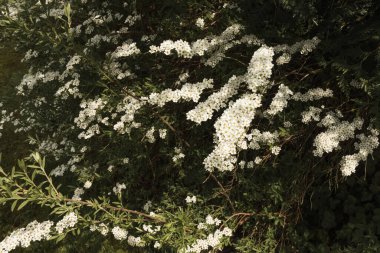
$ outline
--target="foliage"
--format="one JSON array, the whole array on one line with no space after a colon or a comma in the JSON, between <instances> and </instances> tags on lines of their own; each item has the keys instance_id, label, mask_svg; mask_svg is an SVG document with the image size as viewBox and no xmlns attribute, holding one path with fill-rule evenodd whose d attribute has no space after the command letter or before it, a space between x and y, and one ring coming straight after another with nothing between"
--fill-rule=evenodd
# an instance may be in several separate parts
<instances>
[{"instance_id":1,"label":"foliage","mask_svg":"<svg viewBox=\"0 0 380 253\"><path fill-rule=\"evenodd\" d=\"M57 1L53 0L1 1L0 31L2 40L15 43L15 49L24 56L22 61L29 67L19 85L14 87L18 97L16 107L4 102L0 127L27 135L30 149L35 151L11 170L4 169L0 178L0 201L14 212L39 208L40 212L27 213L28 220L22 221L17 227L25 226L35 219L41 222L49 220L49 240L69 242L80 238L80 243L95 235L94 244L117 248L143 247L158 252L199 252L206 250L232 252L317 252L330 250L334 252L375 252L379 246L377 220L377 173L374 169L378 159L378 141L380 93L379 80L379 5L378 1L362 0L351 4L344 1L235 1L107 1L89 0ZM77 243L74 250L88 251L93 245ZM52 251L56 244L50 241L39 247Z\"/></svg>"}]
</instances>

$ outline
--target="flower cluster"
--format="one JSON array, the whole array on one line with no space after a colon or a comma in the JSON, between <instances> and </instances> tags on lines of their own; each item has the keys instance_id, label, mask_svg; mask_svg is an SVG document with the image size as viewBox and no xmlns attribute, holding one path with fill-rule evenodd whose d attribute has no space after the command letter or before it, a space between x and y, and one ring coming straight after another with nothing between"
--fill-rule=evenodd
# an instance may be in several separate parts
<instances>
[{"instance_id":1,"label":"flower cluster","mask_svg":"<svg viewBox=\"0 0 380 253\"><path fill-rule=\"evenodd\" d=\"M137 237L130 235L127 240L128 244L133 247L144 247L146 244L144 240L143 241L141 237Z\"/></svg>"},{"instance_id":2,"label":"flower cluster","mask_svg":"<svg viewBox=\"0 0 380 253\"><path fill-rule=\"evenodd\" d=\"M155 226L143 224L143 229L144 231L149 233L153 235L160 231L161 230L161 226Z\"/></svg>"},{"instance_id":3,"label":"flower cluster","mask_svg":"<svg viewBox=\"0 0 380 253\"><path fill-rule=\"evenodd\" d=\"M117 226L113 228L112 229L111 231L113 235L116 240L123 240L127 239L128 231L124 230L126 229L121 228L118 226Z\"/></svg>"},{"instance_id":4,"label":"flower cluster","mask_svg":"<svg viewBox=\"0 0 380 253\"><path fill-rule=\"evenodd\" d=\"M90 227L90 231L96 231L100 232L103 236L105 236L109 233L109 229L107 225L103 223L98 224L100 225L91 225Z\"/></svg>"},{"instance_id":5,"label":"flower cluster","mask_svg":"<svg viewBox=\"0 0 380 253\"><path fill-rule=\"evenodd\" d=\"M302 122L307 124L311 122L312 121L320 121L320 115L322 111L322 109L313 106L309 106L308 110L302 112L301 114L302 118Z\"/></svg>"},{"instance_id":6,"label":"flower cluster","mask_svg":"<svg viewBox=\"0 0 380 253\"><path fill-rule=\"evenodd\" d=\"M150 53L156 53L161 52L167 55L171 54L173 50L177 53L179 57L191 58L197 55L202 57L206 51L209 52L215 51L215 49L225 46L225 44L234 39L237 34L241 31L242 27L236 24L229 27L219 36L211 36L204 39L200 39L194 42L190 46L190 43L182 40L173 41L171 40L167 40L161 43L160 46L150 46Z\"/></svg>"},{"instance_id":7,"label":"flower cluster","mask_svg":"<svg viewBox=\"0 0 380 253\"><path fill-rule=\"evenodd\" d=\"M314 37L314 38L297 42L291 46L287 45L278 45L274 47L276 53L277 52L284 52L285 55L281 55L285 58L289 58L289 60L292 55L298 52L302 54L306 55L314 50L320 42L320 40L316 37ZM284 62L286 63L290 61L288 61Z\"/></svg>"},{"instance_id":8,"label":"flower cluster","mask_svg":"<svg viewBox=\"0 0 380 253\"><path fill-rule=\"evenodd\" d=\"M204 27L205 23L203 18L199 18L195 21L197 22L195 23L197 27L201 28L202 30Z\"/></svg>"},{"instance_id":9,"label":"flower cluster","mask_svg":"<svg viewBox=\"0 0 380 253\"><path fill-rule=\"evenodd\" d=\"M272 69L274 66L272 62L274 54L273 48L269 48L265 46L262 46L254 53L249 64L246 76L246 81L250 90L255 93L261 88L265 90L269 83L269 79L272 73Z\"/></svg>"},{"instance_id":10,"label":"flower cluster","mask_svg":"<svg viewBox=\"0 0 380 253\"><path fill-rule=\"evenodd\" d=\"M69 212L71 213L66 214L61 220L57 222L55 228L58 233L61 234L63 233L65 229L70 228L72 228L77 224L78 220L78 216L73 212Z\"/></svg>"},{"instance_id":11,"label":"flower cluster","mask_svg":"<svg viewBox=\"0 0 380 253\"><path fill-rule=\"evenodd\" d=\"M172 158L173 162L176 163L182 160L185 156L182 152L181 148L177 147L175 147L174 152L174 156Z\"/></svg>"},{"instance_id":12,"label":"flower cluster","mask_svg":"<svg viewBox=\"0 0 380 253\"><path fill-rule=\"evenodd\" d=\"M120 184L121 183L116 183L116 185L117 186L113 187L113 191L116 195L121 194L121 191L125 189L126 189L126 185L124 183Z\"/></svg>"},{"instance_id":13,"label":"flower cluster","mask_svg":"<svg viewBox=\"0 0 380 253\"><path fill-rule=\"evenodd\" d=\"M24 228L21 228L14 231L8 236L0 242L0 252L7 253L15 249L16 247L21 246L22 248L26 248L30 246L31 242L37 241L46 240L50 238L51 229L54 224L52 221L45 221L41 223L37 222L38 221L34 221L30 223Z\"/></svg>"},{"instance_id":14,"label":"flower cluster","mask_svg":"<svg viewBox=\"0 0 380 253\"><path fill-rule=\"evenodd\" d=\"M372 135L366 136L364 134L360 134L356 136L359 140L360 141L355 143L355 149L358 150L358 153L351 155L347 155L343 157L340 163L341 168L340 168L343 175L344 176L348 176L355 172L356 168L359 164L360 161L366 161L368 156L369 155L373 153L373 150L379 146L379 138L378 140L379 132L375 129L370 129Z\"/></svg>"},{"instance_id":15,"label":"flower cluster","mask_svg":"<svg viewBox=\"0 0 380 253\"><path fill-rule=\"evenodd\" d=\"M229 80L219 91L212 94L204 101L197 104L195 108L187 113L187 119L199 124L204 121L210 120L214 112L226 106L229 99L238 92L239 85L244 81L244 76L232 76Z\"/></svg>"},{"instance_id":16,"label":"flower cluster","mask_svg":"<svg viewBox=\"0 0 380 253\"><path fill-rule=\"evenodd\" d=\"M223 238L232 236L232 231L229 227L224 227L222 230L218 229L213 233L208 235L206 239L199 239L190 246L187 246L184 250L180 251L184 253L190 252L199 253L205 250L207 250L217 248L222 241Z\"/></svg>"},{"instance_id":17,"label":"flower cluster","mask_svg":"<svg viewBox=\"0 0 380 253\"><path fill-rule=\"evenodd\" d=\"M115 118L117 117L117 113L122 113L119 120L113 127L114 130L121 134L130 133L133 128L137 128L140 127L140 123L133 121L135 120L135 116L138 111L145 103L145 102L137 99L130 95L126 95L123 100L116 108L116 113L111 116Z\"/></svg>"},{"instance_id":18,"label":"flower cluster","mask_svg":"<svg viewBox=\"0 0 380 253\"><path fill-rule=\"evenodd\" d=\"M305 102L310 101L318 100L327 97L333 97L333 93L332 90L328 89L324 90L321 88L315 88L309 90L305 93L303 94L299 92L295 93L292 97L292 100Z\"/></svg>"},{"instance_id":19,"label":"flower cluster","mask_svg":"<svg viewBox=\"0 0 380 253\"><path fill-rule=\"evenodd\" d=\"M146 243L139 237L137 237L130 235L128 237L128 231L118 226L114 226L111 231L115 239L120 241L127 240L127 241L130 246L137 247L144 247Z\"/></svg>"},{"instance_id":20,"label":"flower cluster","mask_svg":"<svg viewBox=\"0 0 380 253\"><path fill-rule=\"evenodd\" d=\"M185 200L187 204L195 203L193 204L195 204L197 200L196 196L191 196L193 197L187 196Z\"/></svg>"},{"instance_id":21,"label":"flower cluster","mask_svg":"<svg viewBox=\"0 0 380 253\"><path fill-rule=\"evenodd\" d=\"M220 225L222 221L217 218L213 218L211 215L207 215L205 222L202 222L197 225L197 229L202 230L207 230L211 227L214 226L218 226Z\"/></svg>"},{"instance_id":22,"label":"flower cluster","mask_svg":"<svg viewBox=\"0 0 380 253\"><path fill-rule=\"evenodd\" d=\"M175 103L180 100L198 102L200 95L205 89L209 89L213 87L213 79L204 79L204 81L193 84L188 83L184 84L182 88L178 90L167 89L159 93L150 93L148 102L153 105L156 105L161 107L170 101Z\"/></svg>"},{"instance_id":23,"label":"flower cluster","mask_svg":"<svg viewBox=\"0 0 380 253\"><path fill-rule=\"evenodd\" d=\"M140 54L141 52L139 48L137 48L136 43L129 42L125 42L122 46L118 47L112 54L112 56L113 58L128 57L128 56Z\"/></svg>"},{"instance_id":24,"label":"flower cluster","mask_svg":"<svg viewBox=\"0 0 380 253\"><path fill-rule=\"evenodd\" d=\"M262 146L264 144L268 146L272 146L273 145L279 140L279 136L278 132L271 132L267 131L261 132L261 131L257 129L253 129L250 134L247 134L246 138L248 142L248 144L247 148L254 150L259 150Z\"/></svg>"},{"instance_id":25,"label":"flower cluster","mask_svg":"<svg viewBox=\"0 0 380 253\"><path fill-rule=\"evenodd\" d=\"M85 192L83 188L77 188L74 190L74 194L72 198L74 200L81 200L81 194L82 196Z\"/></svg>"},{"instance_id":26,"label":"flower cluster","mask_svg":"<svg viewBox=\"0 0 380 253\"><path fill-rule=\"evenodd\" d=\"M221 171L232 171L237 160L236 156L239 144L241 144L245 137L247 129L249 126L255 115L255 109L261 106L261 97L255 94L250 94L244 96L233 103L223 112L222 116L218 119L214 125L216 132L216 147L208 157L204 161L205 168L209 171L213 171L216 168Z\"/></svg>"},{"instance_id":27,"label":"flower cluster","mask_svg":"<svg viewBox=\"0 0 380 253\"><path fill-rule=\"evenodd\" d=\"M275 115L283 110L287 106L288 102L288 101L293 93L288 87L282 84L279 87L279 89L272 101L268 110L267 110L264 112L272 116Z\"/></svg>"},{"instance_id":28,"label":"flower cluster","mask_svg":"<svg viewBox=\"0 0 380 253\"><path fill-rule=\"evenodd\" d=\"M156 140L154 135L155 131L155 127L154 126L152 127L146 132L145 136L146 140L150 143L154 143Z\"/></svg>"},{"instance_id":29,"label":"flower cluster","mask_svg":"<svg viewBox=\"0 0 380 253\"><path fill-rule=\"evenodd\" d=\"M90 124L95 121L98 121L97 112L104 108L107 103L107 101L106 101L101 98L98 98L93 100L91 99L87 100L83 100L80 105L82 109L79 114L79 116L74 119L74 121L79 128L87 130L79 134L78 138L82 138L87 139L91 137L96 134L100 134L99 125L94 123L91 127Z\"/></svg>"},{"instance_id":30,"label":"flower cluster","mask_svg":"<svg viewBox=\"0 0 380 253\"><path fill-rule=\"evenodd\" d=\"M354 138L355 134L355 130L360 130L363 124L363 120L360 118L355 118L351 123L347 121L340 121L339 119L335 118L333 123L328 122L328 127L326 131L319 134L316 137L313 144L315 148L313 154L320 157L325 153L329 153L336 149L339 149L339 143L346 140ZM322 120L321 122L322 124L326 121Z\"/></svg>"}]
</instances>

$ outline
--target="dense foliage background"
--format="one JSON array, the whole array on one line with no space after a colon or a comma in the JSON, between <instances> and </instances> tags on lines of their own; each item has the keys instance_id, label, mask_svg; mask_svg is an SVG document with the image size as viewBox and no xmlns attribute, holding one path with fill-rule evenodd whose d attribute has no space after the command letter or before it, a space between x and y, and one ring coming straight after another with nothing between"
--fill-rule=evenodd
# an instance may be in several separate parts
<instances>
[{"instance_id":1,"label":"dense foliage background","mask_svg":"<svg viewBox=\"0 0 380 253\"><path fill-rule=\"evenodd\" d=\"M191 41L221 33L230 25L238 23L244 26L244 34L253 34L270 46L295 43L317 36L321 42L310 54L294 54L290 63L276 67L272 74L272 83L286 83L292 90L304 92L316 87L333 89L334 97L322 103L328 110L339 109L348 120L358 117L380 130L380 62L380 2L374 0L352 1L172 1L129 1L126 8L123 1L88 1L65 3L62 13L42 18L44 14L60 5L60 1L21 1L16 19L8 19L5 14L14 2L3 1L3 14L0 25L3 47L0 60L0 94L4 109L15 112L12 121L19 120L16 125L8 122L2 131L0 147L3 157L4 169L9 171L16 158L26 156L29 151L37 151L46 157L46 167L49 172L64 165L74 157L80 157L75 169L69 169L64 177L53 177L55 183L63 185L60 192L69 197L88 180L93 183L82 198L96 200L105 205L113 205L141 211L148 200L153 202L152 210L167 219L160 235L150 236L164 245L161 249L155 249L152 244L139 252L174 252L208 234L196 228L208 214L221 219L234 231L229 240L223 241L225 252L378 252L380 248L380 191L379 150L375 149L371 158L361 163L354 174L344 178L339 169L341 155L354 152L354 139L345 141L338 152L319 157L312 155L314 137L319 133L316 124L302 125L300 114L307 108L306 104L291 103L278 117L253 123L270 131L278 131L281 138L281 153L276 157L266 150L261 151L264 162L253 168L237 168L232 172L204 171L203 159L213 150L214 119L198 125L186 120L186 113L194 107L194 103L168 103L165 107L153 106L144 107L136 117L143 126L132 129L130 134L119 134L110 126L103 126L100 133L89 139L78 138L82 131L74 123L83 108L79 106L83 99L103 99L107 101L102 117L111 116L111 108L117 106L128 95L140 97L169 88L180 88L177 78L187 70L190 84L209 77L214 78L214 90L206 90L201 101L224 85L231 76L244 74L257 47L234 46L215 68L202 65L202 57L185 58L161 54L154 57L147 53L150 44L140 41L144 34L153 46L167 39ZM89 230L93 221L102 221L134 230L137 235L145 236L141 227L143 221L116 211L111 215L94 213L89 207L48 202L42 207L33 201L18 211L19 203L5 201L0 213L1 239L17 228L24 226L32 220L55 220L72 210L82 216L80 230L68 231L63 241L36 242L24 252L130 252L130 245ZM58 89L67 83L66 79L37 84L23 95L16 92L23 75L37 71L64 71L73 55L81 55L81 61L74 68L80 79L78 91L82 97L56 95ZM135 41L144 53L120 60L119 69L132 71L132 77L120 78L113 71L114 63L110 53L127 40ZM167 130L167 138L158 138L153 144L148 141L147 132L153 127ZM121 32L129 13L142 15L126 32ZM257 154L250 151L241 151L238 160L252 161ZM115 196L111 190L117 182L126 184L121 194ZM125 15L122 19L107 21L108 11ZM38 56L25 60L28 50L39 51ZM197 203L189 204L184 201L187 196L197 196ZM205 26L201 29L195 24L198 18L204 18ZM268 101L276 94L277 89L271 88L266 97ZM186 157L172 161L179 153L174 148L178 148ZM82 24L84 28L80 34L71 29ZM85 32L91 24L96 33ZM284 121L291 121L293 126L285 127ZM36 165L29 157L26 162ZM57 207L55 215L49 213Z\"/></svg>"}]
</instances>

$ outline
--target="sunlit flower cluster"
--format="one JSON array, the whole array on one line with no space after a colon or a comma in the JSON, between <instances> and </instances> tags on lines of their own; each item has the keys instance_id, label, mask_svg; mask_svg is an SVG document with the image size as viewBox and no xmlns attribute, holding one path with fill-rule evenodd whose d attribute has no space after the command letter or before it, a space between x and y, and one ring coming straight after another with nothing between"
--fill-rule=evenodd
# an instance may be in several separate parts
<instances>
[{"instance_id":1,"label":"sunlit flower cluster","mask_svg":"<svg viewBox=\"0 0 380 253\"><path fill-rule=\"evenodd\" d=\"M356 118L351 122L338 120L332 124L329 124L327 130L317 135L315 139L313 144L315 148L313 154L320 157L325 153L329 153L336 149L340 149L339 142L345 141L351 139L355 137L355 130L360 130L363 124L363 120L360 118Z\"/></svg>"},{"instance_id":2,"label":"sunlit flower cluster","mask_svg":"<svg viewBox=\"0 0 380 253\"><path fill-rule=\"evenodd\" d=\"M219 91L215 92L209 96L206 100L197 104L195 108L187 113L187 119L195 122L199 124L204 121L210 120L214 112L222 108L227 106L227 102L233 95L237 94L238 89L240 85L245 79L241 76L232 76L229 80Z\"/></svg>"},{"instance_id":3,"label":"sunlit flower cluster","mask_svg":"<svg viewBox=\"0 0 380 253\"><path fill-rule=\"evenodd\" d=\"M324 90L321 88L316 88L308 90L306 93L303 94L299 92L295 93L292 97L292 99L296 101L300 101L304 102L318 100L327 97L333 97L333 93L332 90L328 89Z\"/></svg>"},{"instance_id":4,"label":"sunlit flower cluster","mask_svg":"<svg viewBox=\"0 0 380 253\"><path fill-rule=\"evenodd\" d=\"M19 246L23 248L26 248L30 246L31 242L37 241L46 240L50 238L51 229L54 224L52 221L45 221L41 223L37 222L38 221L34 221L30 223L24 228L21 228L14 231L0 242L0 252L7 253L15 249Z\"/></svg>"},{"instance_id":5,"label":"sunlit flower cluster","mask_svg":"<svg viewBox=\"0 0 380 253\"><path fill-rule=\"evenodd\" d=\"M256 92L260 89L266 89L269 83L269 79L272 73L272 69L274 66L272 62L274 54L273 48L269 48L264 46L255 51L253 55L249 64L246 76L246 80L248 87L252 92Z\"/></svg>"},{"instance_id":6,"label":"sunlit flower cluster","mask_svg":"<svg viewBox=\"0 0 380 253\"><path fill-rule=\"evenodd\" d=\"M113 235L116 240L123 240L127 239L128 233L129 232L122 228L121 228L118 226L114 227L113 227L111 231Z\"/></svg>"},{"instance_id":7,"label":"sunlit flower cluster","mask_svg":"<svg viewBox=\"0 0 380 253\"><path fill-rule=\"evenodd\" d=\"M208 235L207 238L203 239L199 239L190 246L188 246L183 250L181 252L185 253L189 252L200 253L203 251L212 249L216 249L225 237L231 237L232 235L232 231L229 227L224 227L224 228L220 230L220 229L215 230L215 232Z\"/></svg>"},{"instance_id":8,"label":"sunlit flower cluster","mask_svg":"<svg viewBox=\"0 0 380 253\"><path fill-rule=\"evenodd\" d=\"M73 212L69 212L71 213L66 214L61 220L57 222L55 227L56 231L60 234L64 232L67 228L72 228L76 225L78 221L78 216Z\"/></svg>"},{"instance_id":9,"label":"sunlit flower cluster","mask_svg":"<svg viewBox=\"0 0 380 253\"><path fill-rule=\"evenodd\" d=\"M280 112L286 108L288 101L293 93L288 87L282 84L279 87L278 91L272 101L268 110L264 111L268 114L272 116Z\"/></svg>"},{"instance_id":10,"label":"sunlit flower cluster","mask_svg":"<svg viewBox=\"0 0 380 253\"><path fill-rule=\"evenodd\" d=\"M307 124L313 121L319 121L320 119L320 115L322 111L322 109L313 106L309 106L308 110L302 112L301 114L302 118L302 122Z\"/></svg>"},{"instance_id":11,"label":"sunlit flower cluster","mask_svg":"<svg viewBox=\"0 0 380 253\"><path fill-rule=\"evenodd\" d=\"M340 163L341 168L340 168L343 175L344 176L348 176L355 172L356 169L360 162L361 161L366 161L368 156L372 154L374 149L378 147L379 145L379 132L375 129L370 129L371 133L371 135L367 136L363 134L360 134L356 136L359 140L360 141L355 143L355 148L359 152L352 155L347 155L343 157Z\"/></svg>"},{"instance_id":12,"label":"sunlit flower cluster","mask_svg":"<svg viewBox=\"0 0 380 253\"><path fill-rule=\"evenodd\" d=\"M150 93L148 102L151 104L156 105L161 107L170 101L175 103L179 101L179 100L188 101L198 102L198 101L203 90L213 88L213 79L204 79L203 81L194 84L188 83L184 84L181 89L177 90L166 89L159 93Z\"/></svg>"},{"instance_id":13,"label":"sunlit flower cluster","mask_svg":"<svg viewBox=\"0 0 380 253\"><path fill-rule=\"evenodd\" d=\"M247 94L233 103L225 110L220 118L216 122L214 126L216 130L216 142L215 140L216 147L208 157L204 161L205 168L209 171L213 171L216 168L221 171L232 171L237 160L236 155L238 150L238 146L244 139L248 128L255 115L256 109L261 106L261 97L255 94Z\"/></svg>"}]
</instances>

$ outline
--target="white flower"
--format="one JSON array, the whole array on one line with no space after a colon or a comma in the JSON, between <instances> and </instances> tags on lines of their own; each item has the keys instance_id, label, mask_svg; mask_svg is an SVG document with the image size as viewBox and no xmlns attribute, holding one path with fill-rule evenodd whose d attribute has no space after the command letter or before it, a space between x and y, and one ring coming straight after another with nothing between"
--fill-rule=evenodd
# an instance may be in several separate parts
<instances>
[{"instance_id":1,"label":"white flower","mask_svg":"<svg viewBox=\"0 0 380 253\"><path fill-rule=\"evenodd\" d=\"M319 108L315 108L317 107L310 106L307 111L302 112L301 114L302 118L302 122L308 124L306 123L310 123L313 119L315 121L319 121L320 119L320 113L323 111Z\"/></svg>"},{"instance_id":2,"label":"white flower","mask_svg":"<svg viewBox=\"0 0 380 253\"><path fill-rule=\"evenodd\" d=\"M202 230L206 230L207 229L207 225L204 223L200 223L197 225L197 229Z\"/></svg>"},{"instance_id":3,"label":"white flower","mask_svg":"<svg viewBox=\"0 0 380 253\"><path fill-rule=\"evenodd\" d=\"M327 97L333 97L333 94L332 90L328 89L324 90L321 88L316 88L308 90L306 93L303 94L299 92L296 93L290 98L296 101L300 101L304 102L318 100Z\"/></svg>"},{"instance_id":4,"label":"white flower","mask_svg":"<svg viewBox=\"0 0 380 253\"><path fill-rule=\"evenodd\" d=\"M293 93L288 87L282 84L281 84L277 93L273 99L270 105L270 108L264 112L272 116L279 113L280 112L286 108L288 101Z\"/></svg>"},{"instance_id":5,"label":"white flower","mask_svg":"<svg viewBox=\"0 0 380 253\"><path fill-rule=\"evenodd\" d=\"M209 250L209 248L215 248L220 244L222 239L225 237L231 237L232 235L232 231L230 228L226 227L222 229L224 230L217 229L214 233L210 234L204 239L197 239L191 246L187 246L183 251L183 252L190 253L190 252L201 253L202 251Z\"/></svg>"},{"instance_id":6,"label":"white flower","mask_svg":"<svg viewBox=\"0 0 380 253\"><path fill-rule=\"evenodd\" d=\"M220 118L216 122L214 126L216 130L215 148L204 161L204 163L206 170L211 171L215 168L221 171L232 171L237 160L236 155L239 147L238 146L244 139L248 128L255 115L255 109L261 105L261 96L254 94L247 94L240 98L230 105L228 109L225 110Z\"/></svg>"},{"instance_id":7,"label":"white flower","mask_svg":"<svg viewBox=\"0 0 380 253\"><path fill-rule=\"evenodd\" d=\"M83 187L86 189L87 189L91 188L92 184L92 182L90 181L86 181Z\"/></svg>"},{"instance_id":8,"label":"white flower","mask_svg":"<svg viewBox=\"0 0 380 253\"><path fill-rule=\"evenodd\" d=\"M52 221L45 221L41 223L37 222L38 221L34 221L30 223L24 228L21 228L14 231L0 242L0 252L7 253L15 249L19 246L26 248L30 246L31 242L45 240L49 239L50 235L51 229L54 224Z\"/></svg>"},{"instance_id":9,"label":"white flower","mask_svg":"<svg viewBox=\"0 0 380 253\"><path fill-rule=\"evenodd\" d=\"M262 158L260 157L256 157L254 161L255 164L260 164L262 162Z\"/></svg>"},{"instance_id":10,"label":"white flower","mask_svg":"<svg viewBox=\"0 0 380 253\"><path fill-rule=\"evenodd\" d=\"M119 241L127 239L128 232L124 229L119 227L120 226L115 226L117 227L114 227L111 231L113 235L116 240L121 240Z\"/></svg>"},{"instance_id":11,"label":"white flower","mask_svg":"<svg viewBox=\"0 0 380 253\"><path fill-rule=\"evenodd\" d=\"M272 146L271 152L272 154L277 155L280 153L281 149L281 147L279 146L274 146L273 148Z\"/></svg>"},{"instance_id":12,"label":"white flower","mask_svg":"<svg viewBox=\"0 0 380 253\"><path fill-rule=\"evenodd\" d=\"M177 90L166 89L159 93L150 93L148 102L153 105L156 105L160 107L164 106L167 102L177 102L180 100L197 102L200 98L201 93L205 90L213 87L213 79L203 79L202 82L194 83L196 84L186 83L184 84L181 89Z\"/></svg>"},{"instance_id":13,"label":"white flower","mask_svg":"<svg viewBox=\"0 0 380 253\"><path fill-rule=\"evenodd\" d=\"M313 144L315 148L313 152L314 156L318 156L320 157L325 153L329 153L336 149L340 149L339 144L341 142L353 138L355 135L355 129L361 129L364 121L360 118L355 118L353 122L350 123L346 121L340 122L336 117L331 123L330 120L332 115L331 114L326 116L329 120L329 121L323 120L320 122L329 128L326 131L319 134L316 137Z\"/></svg>"},{"instance_id":14,"label":"white flower","mask_svg":"<svg viewBox=\"0 0 380 253\"><path fill-rule=\"evenodd\" d=\"M74 194L72 198L74 200L81 200L81 195L85 193L83 192L85 192L83 188L76 188L74 192Z\"/></svg>"},{"instance_id":15,"label":"white flower","mask_svg":"<svg viewBox=\"0 0 380 253\"><path fill-rule=\"evenodd\" d=\"M269 78L271 77L272 71L273 66L274 66L272 62L274 54L273 48L263 46L257 50L253 55L250 62L246 76L246 80L249 89L253 92L257 92L258 89L263 87L265 89L269 82Z\"/></svg>"},{"instance_id":16,"label":"white flower","mask_svg":"<svg viewBox=\"0 0 380 253\"><path fill-rule=\"evenodd\" d=\"M137 247L143 247L145 246L145 242L139 237L135 237L130 235L129 237L128 235L128 243L130 246Z\"/></svg>"},{"instance_id":17,"label":"white flower","mask_svg":"<svg viewBox=\"0 0 380 253\"><path fill-rule=\"evenodd\" d=\"M116 195L120 194L123 189L126 189L126 186L123 182L122 184L116 183L116 185L117 186L113 187L113 191Z\"/></svg>"},{"instance_id":18,"label":"white flower","mask_svg":"<svg viewBox=\"0 0 380 253\"><path fill-rule=\"evenodd\" d=\"M153 247L156 249L159 249L163 246L158 242L157 241L155 242Z\"/></svg>"},{"instance_id":19,"label":"white flower","mask_svg":"<svg viewBox=\"0 0 380 253\"><path fill-rule=\"evenodd\" d=\"M356 136L360 141L355 143L355 149L358 150L358 153L351 155L347 155L343 157L340 163L343 176L348 176L355 172L356 168L359 164L360 161L366 161L368 156L369 155L373 153L373 150L379 146L378 131L374 129L370 129L372 135L366 136L364 134L360 134Z\"/></svg>"},{"instance_id":20,"label":"white flower","mask_svg":"<svg viewBox=\"0 0 380 253\"><path fill-rule=\"evenodd\" d=\"M202 29L204 28L205 23L203 18L198 18L196 21L196 26Z\"/></svg>"},{"instance_id":21,"label":"white flower","mask_svg":"<svg viewBox=\"0 0 380 253\"><path fill-rule=\"evenodd\" d=\"M145 212L149 212L149 211L152 206L152 201L147 201L143 207L143 209Z\"/></svg>"},{"instance_id":22,"label":"white flower","mask_svg":"<svg viewBox=\"0 0 380 253\"><path fill-rule=\"evenodd\" d=\"M133 55L137 55L141 53L140 49L137 48L136 43L134 43L126 42L121 46L116 49L115 52L112 53L112 57L117 58L123 57L127 57Z\"/></svg>"},{"instance_id":23,"label":"white flower","mask_svg":"<svg viewBox=\"0 0 380 253\"><path fill-rule=\"evenodd\" d=\"M222 108L227 106L228 99L237 93L238 89L240 85L244 80L244 76L232 76L228 81L219 91L215 92L211 95L203 102L197 104L195 108L187 113L187 119L199 124L204 121L206 121L211 118L214 112Z\"/></svg>"},{"instance_id":24,"label":"white flower","mask_svg":"<svg viewBox=\"0 0 380 253\"><path fill-rule=\"evenodd\" d=\"M155 130L155 127L152 127L147 131L145 136L148 142L150 143L154 143L156 139L155 138L154 134Z\"/></svg>"},{"instance_id":25,"label":"white flower","mask_svg":"<svg viewBox=\"0 0 380 253\"><path fill-rule=\"evenodd\" d=\"M197 201L197 200L196 196L191 196L193 197L187 196L185 200L186 202L186 203L190 204L191 203L196 203Z\"/></svg>"},{"instance_id":26,"label":"white flower","mask_svg":"<svg viewBox=\"0 0 380 253\"><path fill-rule=\"evenodd\" d=\"M108 226L106 224L102 223L101 222L97 228L98 231L104 236L106 236L108 234L109 230Z\"/></svg>"},{"instance_id":27,"label":"white flower","mask_svg":"<svg viewBox=\"0 0 380 253\"><path fill-rule=\"evenodd\" d=\"M214 218L210 215L209 214L206 218L206 224L210 225L214 225L219 226L221 222L222 221L216 218Z\"/></svg>"},{"instance_id":28,"label":"white flower","mask_svg":"<svg viewBox=\"0 0 380 253\"><path fill-rule=\"evenodd\" d=\"M74 227L77 223L78 222L78 218L76 214L73 212L71 212L67 214L61 220L57 222L55 228L58 233L61 234L65 229Z\"/></svg>"},{"instance_id":29,"label":"white flower","mask_svg":"<svg viewBox=\"0 0 380 253\"><path fill-rule=\"evenodd\" d=\"M167 135L167 129L159 129L159 136L161 139L165 139Z\"/></svg>"},{"instance_id":30,"label":"white flower","mask_svg":"<svg viewBox=\"0 0 380 253\"><path fill-rule=\"evenodd\" d=\"M172 158L173 162L175 162L175 163L179 161L185 157L185 156L182 152L180 148L176 147L174 151L175 155Z\"/></svg>"}]
</instances>

